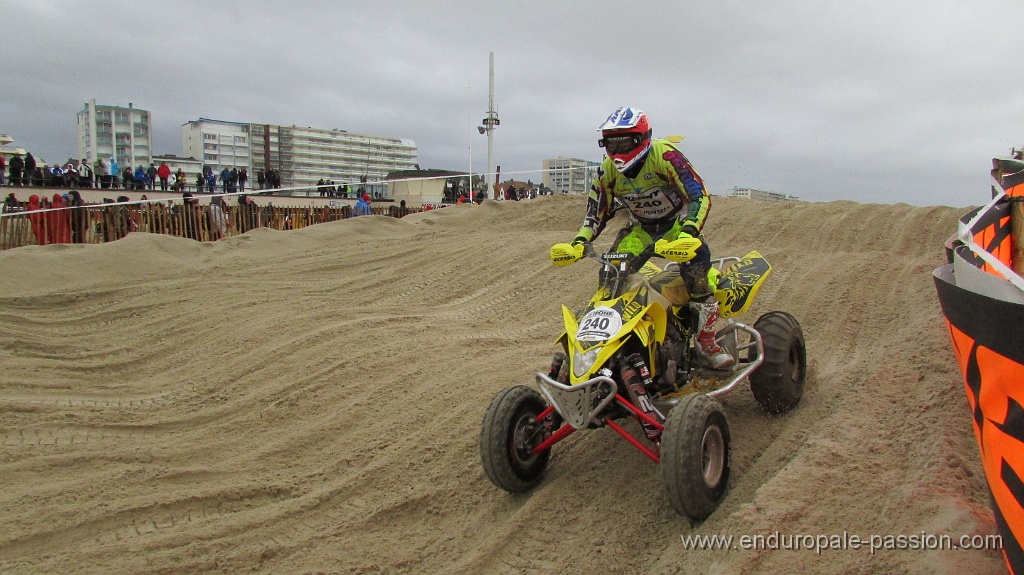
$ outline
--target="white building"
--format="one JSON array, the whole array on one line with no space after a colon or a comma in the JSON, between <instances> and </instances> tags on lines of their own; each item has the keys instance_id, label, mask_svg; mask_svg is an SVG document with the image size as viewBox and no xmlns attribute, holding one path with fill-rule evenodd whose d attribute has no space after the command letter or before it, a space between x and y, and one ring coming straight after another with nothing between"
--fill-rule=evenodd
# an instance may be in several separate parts
<instances>
[{"instance_id":1,"label":"white building","mask_svg":"<svg viewBox=\"0 0 1024 575\"><path fill-rule=\"evenodd\" d=\"M417 168L417 149L413 140L353 133L342 130L232 122L201 118L182 125L183 156L196 158L217 172L224 168L245 167L249 174L250 186L256 187L258 171L278 170L282 188L307 187L312 194L319 179L332 180L338 185L348 184L352 190L364 185L367 192L378 197L386 196L386 176L392 172Z\"/></svg>"},{"instance_id":2,"label":"white building","mask_svg":"<svg viewBox=\"0 0 1024 575\"><path fill-rule=\"evenodd\" d=\"M250 133L252 140L252 174L264 170L277 170L280 174L282 187L313 187L321 179L333 181L338 185L347 184L354 189L363 186L373 197L385 197L387 186L385 181L389 173L404 170L418 169L416 143L408 139L352 133L344 130L262 124L250 124Z\"/></svg>"},{"instance_id":3,"label":"white building","mask_svg":"<svg viewBox=\"0 0 1024 575\"><path fill-rule=\"evenodd\" d=\"M85 108L77 114L77 159L85 159L93 166L100 157L109 162L110 157L115 157L120 167L139 166L148 167L152 161L152 119L149 111L134 108L131 102L127 107L100 105L93 99L85 104Z\"/></svg>"},{"instance_id":4,"label":"white building","mask_svg":"<svg viewBox=\"0 0 1024 575\"><path fill-rule=\"evenodd\" d=\"M184 157L197 159L202 165L211 167L217 175L224 169L243 168L252 173L252 157L249 134L250 125L246 123L233 122L202 118L182 124L182 151Z\"/></svg>"},{"instance_id":5,"label":"white building","mask_svg":"<svg viewBox=\"0 0 1024 575\"><path fill-rule=\"evenodd\" d=\"M799 197L780 193L754 189L748 188L741 188L735 187L727 191L726 197L736 198L751 199L767 201L798 201Z\"/></svg>"},{"instance_id":6,"label":"white building","mask_svg":"<svg viewBox=\"0 0 1024 575\"><path fill-rule=\"evenodd\" d=\"M600 163L587 160L572 158L558 158L554 159L543 160L542 164L543 176L543 185L557 193L580 195L588 193L592 183L596 177Z\"/></svg>"}]
</instances>

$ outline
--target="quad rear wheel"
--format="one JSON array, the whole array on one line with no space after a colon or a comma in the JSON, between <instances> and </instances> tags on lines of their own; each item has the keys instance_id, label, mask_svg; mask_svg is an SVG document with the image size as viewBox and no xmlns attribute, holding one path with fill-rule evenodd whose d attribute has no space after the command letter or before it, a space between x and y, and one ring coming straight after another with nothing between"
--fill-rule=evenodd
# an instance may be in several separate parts
<instances>
[{"instance_id":1,"label":"quad rear wheel","mask_svg":"<svg viewBox=\"0 0 1024 575\"><path fill-rule=\"evenodd\" d=\"M496 486L511 492L522 492L530 489L537 483L548 463L550 449L536 454L532 453L533 448L547 438L543 423L535 418L548 407L536 390L526 386L520 385L504 389L496 395L484 415L480 437L480 448L482 464L487 476Z\"/></svg>"},{"instance_id":2,"label":"quad rear wheel","mask_svg":"<svg viewBox=\"0 0 1024 575\"><path fill-rule=\"evenodd\" d=\"M785 312L775 311L764 314L756 321L753 327L761 336L764 349L764 361L749 377L752 394L765 411L775 414L786 412L796 406L801 399L806 378L806 352L804 338L800 325L793 316Z\"/></svg>"},{"instance_id":3,"label":"quad rear wheel","mask_svg":"<svg viewBox=\"0 0 1024 575\"><path fill-rule=\"evenodd\" d=\"M661 472L670 504L679 513L698 521L705 519L716 509L726 492L730 471L730 434L727 419L718 402L705 394L695 393L686 397L669 412L660 444Z\"/></svg>"}]
</instances>

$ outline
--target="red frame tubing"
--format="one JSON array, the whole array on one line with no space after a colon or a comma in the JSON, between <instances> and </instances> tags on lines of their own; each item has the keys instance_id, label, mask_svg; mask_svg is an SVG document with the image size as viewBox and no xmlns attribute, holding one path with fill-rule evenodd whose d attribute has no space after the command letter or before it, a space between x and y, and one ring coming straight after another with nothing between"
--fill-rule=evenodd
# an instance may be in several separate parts
<instances>
[{"instance_id":1,"label":"red frame tubing","mask_svg":"<svg viewBox=\"0 0 1024 575\"><path fill-rule=\"evenodd\" d=\"M660 457L645 445L641 444L639 440L634 437L627 431L619 425L609 418L605 418L605 423L618 433L635 447L650 458L656 463L660 463Z\"/></svg>"},{"instance_id":2,"label":"red frame tubing","mask_svg":"<svg viewBox=\"0 0 1024 575\"><path fill-rule=\"evenodd\" d=\"M639 450L656 463L660 463L660 456L642 443L610 418L605 418L604 422ZM534 454L538 454L549 448L577 430L569 425L563 425L550 437L530 451ZM628 409L638 418L654 426L660 431L664 431L664 425L649 416L627 400L621 394L617 394L616 399L620 404ZM550 415L555 410L554 406L549 405L543 412L536 417L537 422Z\"/></svg>"},{"instance_id":3,"label":"red frame tubing","mask_svg":"<svg viewBox=\"0 0 1024 575\"><path fill-rule=\"evenodd\" d=\"M531 454L538 454L550 448L555 444L576 431L571 425L563 425L550 437L540 444L531 450Z\"/></svg>"},{"instance_id":4,"label":"red frame tubing","mask_svg":"<svg viewBox=\"0 0 1024 575\"><path fill-rule=\"evenodd\" d=\"M536 421L540 421L547 417L555 411L555 407L553 405L549 405L546 409L539 414L535 419Z\"/></svg>"},{"instance_id":5,"label":"red frame tubing","mask_svg":"<svg viewBox=\"0 0 1024 575\"><path fill-rule=\"evenodd\" d=\"M664 425L649 416L626 399L621 394L617 394L616 399L619 403L634 413L637 417L654 426L660 431L664 431Z\"/></svg>"},{"instance_id":6,"label":"red frame tubing","mask_svg":"<svg viewBox=\"0 0 1024 575\"><path fill-rule=\"evenodd\" d=\"M556 443L573 432L575 430L570 426L563 426L557 430L553 435L531 450L532 454L536 455L551 447ZM556 411L554 405L549 405L546 409L539 414L534 420L541 421ZM568 428L572 431L563 432L564 428Z\"/></svg>"}]
</instances>

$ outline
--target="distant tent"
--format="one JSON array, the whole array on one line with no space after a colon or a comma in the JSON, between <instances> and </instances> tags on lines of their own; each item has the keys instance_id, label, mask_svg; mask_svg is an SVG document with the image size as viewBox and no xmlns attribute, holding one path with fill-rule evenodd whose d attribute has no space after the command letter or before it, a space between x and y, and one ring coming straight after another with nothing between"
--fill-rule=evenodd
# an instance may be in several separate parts
<instances>
[{"instance_id":1,"label":"distant tent","mask_svg":"<svg viewBox=\"0 0 1024 575\"><path fill-rule=\"evenodd\" d=\"M1014 227L1014 205L1024 199L1024 161L996 159L993 163L993 175L1001 188L990 203L961 217L958 231L946 243L947 264L935 269L933 275L940 303L965 385L968 402L973 414L973 427L993 501L993 513L1003 544L1003 555L1011 575L1024 575L1024 403L1024 280L1014 269L1015 238Z\"/></svg>"},{"instance_id":2,"label":"distant tent","mask_svg":"<svg viewBox=\"0 0 1024 575\"><path fill-rule=\"evenodd\" d=\"M405 170L392 172L387 175L389 193L389 197L396 201L404 200L410 205L421 205L440 204L446 201L445 190L460 178L464 178L466 174L451 171L435 169L419 170Z\"/></svg>"}]
</instances>

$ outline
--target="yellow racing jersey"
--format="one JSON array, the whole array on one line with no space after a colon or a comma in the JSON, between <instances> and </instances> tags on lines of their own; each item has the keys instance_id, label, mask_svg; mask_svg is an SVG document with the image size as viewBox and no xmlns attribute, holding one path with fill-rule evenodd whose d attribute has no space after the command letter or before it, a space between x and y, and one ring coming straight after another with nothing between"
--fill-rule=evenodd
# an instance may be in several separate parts
<instances>
[{"instance_id":1,"label":"yellow racing jersey","mask_svg":"<svg viewBox=\"0 0 1024 575\"><path fill-rule=\"evenodd\" d=\"M680 228L690 226L700 233L710 208L710 197L701 178L684 155L668 140L654 140L645 160L637 173L631 178L619 172L610 159L606 157L599 169L589 194L586 216L578 235L590 241L598 236L613 213L616 198L642 226L647 225L666 227L678 221Z\"/></svg>"}]
</instances>

